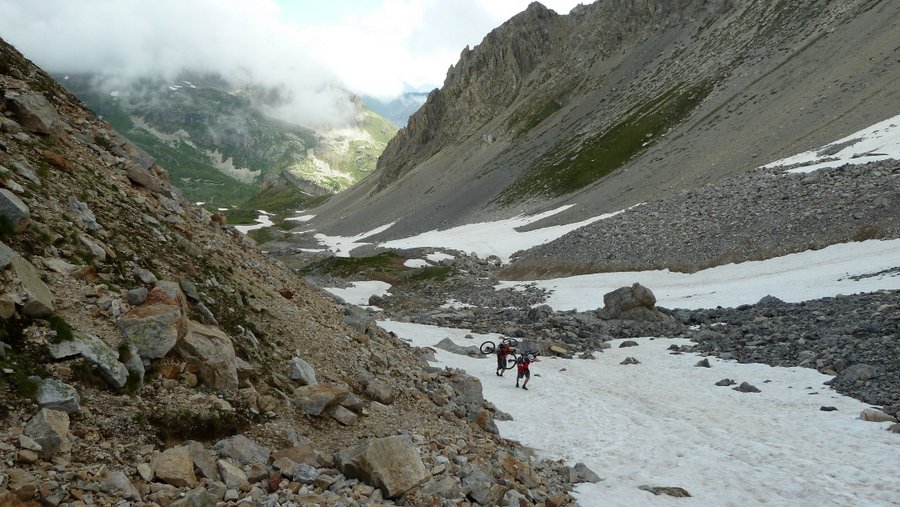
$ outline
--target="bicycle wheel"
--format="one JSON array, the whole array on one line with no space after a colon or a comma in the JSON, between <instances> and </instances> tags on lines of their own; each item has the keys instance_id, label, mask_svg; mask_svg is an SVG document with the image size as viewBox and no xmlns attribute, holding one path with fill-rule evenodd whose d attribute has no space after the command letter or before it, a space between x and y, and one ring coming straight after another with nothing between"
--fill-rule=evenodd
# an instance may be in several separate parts
<instances>
[{"instance_id":1,"label":"bicycle wheel","mask_svg":"<svg viewBox=\"0 0 900 507\"><path fill-rule=\"evenodd\" d=\"M491 341L486 341L481 344L480 349L483 354L490 354L494 353L496 349L496 345Z\"/></svg>"},{"instance_id":2,"label":"bicycle wheel","mask_svg":"<svg viewBox=\"0 0 900 507\"><path fill-rule=\"evenodd\" d=\"M503 343L507 343L512 347L517 347L519 343L517 339L513 338L505 338L500 342Z\"/></svg>"},{"instance_id":3,"label":"bicycle wheel","mask_svg":"<svg viewBox=\"0 0 900 507\"><path fill-rule=\"evenodd\" d=\"M504 369L509 370L516 366L518 356L514 353L509 353L506 358L506 362L504 366Z\"/></svg>"}]
</instances>

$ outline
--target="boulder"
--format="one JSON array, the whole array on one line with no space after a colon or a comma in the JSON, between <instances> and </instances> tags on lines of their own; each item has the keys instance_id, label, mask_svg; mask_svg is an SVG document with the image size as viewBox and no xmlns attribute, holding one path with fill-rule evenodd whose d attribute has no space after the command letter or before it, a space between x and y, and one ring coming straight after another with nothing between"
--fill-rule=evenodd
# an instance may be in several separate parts
<instances>
[{"instance_id":1,"label":"boulder","mask_svg":"<svg viewBox=\"0 0 900 507\"><path fill-rule=\"evenodd\" d=\"M355 424L359 418L355 413L340 405L330 406L326 411L327 414L343 426L349 426Z\"/></svg>"},{"instance_id":2,"label":"boulder","mask_svg":"<svg viewBox=\"0 0 900 507\"><path fill-rule=\"evenodd\" d=\"M141 496L139 492L134 486L123 471L119 470L107 470L99 486L101 491L113 494L120 498L136 500L140 500Z\"/></svg>"},{"instance_id":3,"label":"boulder","mask_svg":"<svg viewBox=\"0 0 900 507\"><path fill-rule=\"evenodd\" d=\"M473 345L469 346L462 346L455 343L449 338L445 338L434 345L437 348L460 355L475 356L481 355L478 346Z\"/></svg>"},{"instance_id":4,"label":"boulder","mask_svg":"<svg viewBox=\"0 0 900 507\"><path fill-rule=\"evenodd\" d=\"M276 460L283 458L285 458L297 464L306 464L312 466L316 466L318 463L318 455L315 450L313 445L309 443L304 444L303 443L278 451L272 452L272 458Z\"/></svg>"},{"instance_id":5,"label":"boulder","mask_svg":"<svg viewBox=\"0 0 900 507\"><path fill-rule=\"evenodd\" d=\"M50 103L42 94L33 92L21 94L8 92L5 96L9 110L13 112L15 120L27 131L38 134L50 134L53 128L60 120L56 111Z\"/></svg>"},{"instance_id":6,"label":"boulder","mask_svg":"<svg viewBox=\"0 0 900 507\"><path fill-rule=\"evenodd\" d=\"M14 170L20 175L37 185L41 185L41 181L37 174L32 167L26 160L22 159L22 160L13 161L11 164Z\"/></svg>"},{"instance_id":7,"label":"boulder","mask_svg":"<svg viewBox=\"0 0 900 507\"><path fill-rule=\"evenodd\" d=\"M117 351L98 338L90 334L73 331L73 339L57 343L50 343L49 348L51 357L58 359L79 355L85 359L99 370L101 376L115 389L122 389L128 380L129 370L118 359L119 355Z\"/></svg>"},{"instance_id":8,"label":"boulder","mask_svg":"<svg viewBox=\"0 0 900 507\"><path fill-rule=\"evenodd\" d=\"M124 165L125 174L129 181L139 186L146 188L154 193L158 193L162 192L162 186L157 176L148 168L142 166L135 162L129 161Z\"/></svg>"},{"instance_id":9,"label":"boulder","mask_svg":"<svg viewBox=\"0 0 900 507\"><path fill-rule=\"evenodd\" d=\"M40 379L37 399L38 407L64 411L67 413L76 413L80 411L80 396L74 388L57 379Z\"/></svg>"},{"instance_id":10,"label":"boulder","mask_svg":"<svg viewBox=\"0 0 900 507\"><path fill-rule=\"evenodd\" d=\"M187 330L187 320L185 316L186 300L177 283L168 281L160 281L148 294L146 301L125 314L119 321L119 326L123 333L123 338L126 343L134 344L140 356L146 359L156 359L165 356L185 334Z\"/></svg>"},{"instance_id":11,"label":"boulder","mask_svg":"<svg viewBox=\"0 0 900 507\"><path fill-rule=\"evenodd\" d=\"M21 232L27 229L30 219L30 210L16 195L3 187L0 191L0 217L4 217L9 223L15 232Z\"/></svg>"},{"instance_id":12,"label":"boulder","mask_svg":"<svg viewBox=\"0 0 900 507\"><path fill-rule=\"evenodd\" d=\"M62 411L43 408L29 421L26 427L24 433L42 447L39 456L48 460L58 452L68 452L71 448L68 438L69 422L68 414Z\"/></svg>"},{"instance_id":13,"label":"boulder","mask_svg":"<svg viewBox=\"0 0 900 507\"><path fill-rule=\"evenodd\" d=\"M234 347L230 338L218 328L208 326L188 320L187 331L183 338L178 341L174 349L176 353L190 365L196 365L199 369L199 378L209 388L221 391L226 390L234 390L238 388L238 378Z\"/></svg>"},{"instance_id":14,"label":"boulder","mask_svg":"<svg viewBox=\"0 0 900 507\"><path fill-rule=\"evenodd\" d=\"M70 196L67 203L68 208L71 213L85 225L88 230L97 230L103 228L96 220L94 213L89 209L88 205L80 201L73 196Z\"/></svg>"},{"instance_id":15,"label":"boulder","mask_svg":"<svg viewBox=\"0 0 900 507\"><path fill-rule=\"evenodd\" d=\"M28 299L23 308L23 312L26 316L40 318L47 317L53 314L54 310L53 299L52 293L45 283L41 280L39 271L29 262L20 256L16 256L11 259L10 263L14 271L27 295Z\"/></svg>"},{"instance_id":16,"label":"boulder","mask_svg":"<svg viewBox=\"0 0 900 507\"><path fill-rule=\"evenodd\" d=\"M875 367L865 364L853 364L840 372L836 378L836 382L847 382L868 381L878 376L878 372Z\"/></svg>"},{"instance_id":17,"label":"boulder","mask_svg":"<svg viewBox=\"0 0 900 507\"><path fill-rule=\"evenodd\" d=\"M256 443L243 435L238 434L234 436L221 440L214 445L214 449L222 456L231 458L235 460L240 464L267 463L270 455L270 450Z\"/></svg>"},{"instance_id":18,"label":"boulder","mask_svg":"<svg viewBox=\"0 0 900 507\"><path fill-rule=\"evenodd\" d=\"M476 377L465 374L457 374L450 378L450 385L459 398L458 403L466 407L469 412L475 413L484 408L484 404L483 389L480 380Z\"/></svg>"},{"instance_id":19,"label":"boulder","mask_svg":"<svg viewBox=\"0 0 900 507\"><path fill-rule=\"evenodd\" d=\"M165 450L151 460L151 466L155 478L177 487L192 487L197 485L198 481L194 472L194 468L189 449L185 446L177 446Z\"/></svg>"},{"instance_id":20,"label":"boulder","mask_svg":"<svg viewBox=\"0 0 900 507\"><path fill-rule=\"evenodd\" d=\"M216 462L219 475L223 483L230 489L235 489L244 490L249 489L249 483L247 475L242 469L224 459L221 459Z\"/></svg>"},{"instance_id":21,"label":"boulder","mask_svg":"<svg viewBox=\"0 0 900 507\"><path fill-rule=\"evenodd\" d=\"M86 234L79 234L78 237L80 242L90 255L102 262L106 261L106 257L107 255L106 250L98 241Z\"/></svg>"},{"instance_id":22,"label":"boulder","mask_svg":"<svg viewBox=\"0 0 900 507\"><path fill-rule=\"evenodd\" d=\"M314 368L304 360L298 357L294 357L289 361L291 372L289 377L293 380L297 380L302 385L315 385L317 382Z\"/></svg>"},{"instance_id":23,"label":"boulder","mask_svg":"<svg viewBox=\"0 0 900 507\"><path fill-rule=\"evenodd\" d=\"M417 449L408 436L393 436L382 438L372 439L341 451L334 456L335 465L345 476L358 479L376 488L380 488L387 498L396 498L429 479L430 475L424 465Z\"/></svg>"},{"instance_id":24,"label":"boulder","mask_svg":"<svg viewBox=\"0 0 900 507\"><path fill-rule=\"evenodd\" d=\"M13 250L4 243L0 241L0 269L5 269L11 262L13 257L18 256L18 253Z\"/></svg>"},{"instance_id":25,"label":"boulder","mask_svg":"<svg viewBox=\"0 0 900 507\"><path fill-rule=\"evenodd\" d=\"M651 290L635 282L631 287L623 287L603 295L604 307L598 313L599 317L605 319L620 319L650 321L663 320L667 317L655 308L656 299Z\"/></svg>"},{"instance_id":26,"label":"boulder","mask_svg":"<svg viewBox=\"0 0 900 507\"><path fill-rule=\"evenodd\" d=\"M219 479L218 466L208 450L200 443L195 441L188 441L184 443L188 449L190 455L196 471L200 473L201 476L215 481Z\"/></svg>"},{"instance_id":27,"label":"boulder","mask_svg":"<svg viewBox=\"0 0 900 507\"><path fill-rule=\"evenodd\" d=\"M379 379L373 379L368 381L366 387L366 393L370 398L383 404L389 405L393 403L394 399L393 389L385 382Z\"/></svg>"},{"instance_id":28,"label":"boulder","mask_svg":"<svg viewBox=\"0 0 900 507\"><path fill-rule=\"evenodd\" d=\"M886 413L876 409L872 408L867 408L862 411L859 418L865 421L876 422L897 422L897 420L892 416Z\"/></svg>"},{"instance_id":29,"label":"boulder","mask_svg":"<svg viewBox=\"0 0 900 507\"><path fill-rule=\"evenodd\" d=\"M319 416L329 407L339 404L348 397L349 392L346 388L333 384L314 384L316 385L301 386L294 390L293 402L301 411L310 416Z\"/></svg>"}]
</instances>

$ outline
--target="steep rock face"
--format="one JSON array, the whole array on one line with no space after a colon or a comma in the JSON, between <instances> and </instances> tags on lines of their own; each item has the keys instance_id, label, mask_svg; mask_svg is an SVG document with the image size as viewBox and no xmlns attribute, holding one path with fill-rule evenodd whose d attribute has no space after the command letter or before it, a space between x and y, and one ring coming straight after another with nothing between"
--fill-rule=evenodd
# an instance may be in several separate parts
<instances>
[{"instance_id":1,"label":"steep rock face","mask_svg":"<svg viewBox=\"0 0 900 507\"><path fill-rule=\"evenodd\" d=\"M483 43L464 53L449 73L443 89L436 91L390 144L380 159L377 174L319 208L311 226L327 234L357 234L395 221L390 229L370 239L392 239L434 229L572 204L576 205L542 224L578 221L752 169L780 157L814 148L882 120L900 106L900 97L889 92L900 77L895 38L899 4L874 0L844 2L735 0L666 2L614 0L579 7L563 17L534 5L487 36Z\"/></svg>"},{"instance_id":2,"label":"steep rock face","mask_svg":"<svg viewBox=\"0 0 900 507\"><path fill-rule=\"evenodd\" d=\"M420 162L428 158L446 145L463 141L476 132L488 120L510 105L517 96L523 83L539 62L552 51L565 32L565 19L535 1L524 11L490 33L476 49L465 48L461 53L459 62L450 68L443 87L431 93L423 106L410 117L407 127L400 130L387 146L377 165L380 172L379 188L386 186Z\"/></svg>"}]
</instances>

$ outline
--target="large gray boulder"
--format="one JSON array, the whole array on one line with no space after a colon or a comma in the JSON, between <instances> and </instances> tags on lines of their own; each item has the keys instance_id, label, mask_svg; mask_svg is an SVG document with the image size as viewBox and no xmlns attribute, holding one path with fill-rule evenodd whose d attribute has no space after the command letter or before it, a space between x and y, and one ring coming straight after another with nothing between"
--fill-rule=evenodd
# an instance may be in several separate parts
<instances>
[{"instance_id":1,"label":"large gray boulder","mask_svg":"<svg viewBox=\"0 0 900 507\"><path fill-rule=\"evenodd\" d=\"M15 232L23 232L28 226L30 218L30 211L27 205L13 193L9 190L4 188L0 190L0 216L7 219Z\"/></svg>"},{"instance_id":2,"label":"large gray boulder","mask_svg":"<svg viewBox=\"0 0 900 507\"><path fill-rule=\"evenodd\" d=\"M115 389L123 389L128 379L129 372L125 365L118 361L119 353L98 338L90 334L74 331L72 340L49 344L49 350L52 358L59 359L80 355L99 370L101 376Z\"/></svg>"},{"instance_id":3,"label":"large gray boulder","mask_svg":"<svg viewBox=\"0 0 900 507\"><path fill-rule=\"evenodd\" d=\"M340 404L347 399L350 393L346 388L333 384L314 384L316 385L301 386L294 390L293 402L301 411L310 416L319 416L328 408Z\"/></svg>"},{"instance_id":4,"label":"large gray boulder","mask_svg":"<svg viewBox=\"0 0 900 507\"><path fill-rule=\"evenodd\" d=\"M334 457L335 465L345 476L358 479L374 487L381 489L387 498L397 498L418 485L426 481L430 476L424 465L417 449L408 436L393 436L369 440L338 452Z\"/></svg>"},{"instance_id":5,"label":"large gray boulder","mask_svg":"<svg viewBox=\"0 0 900 507\"><path fill-rule=\"evenodd\" d=\"M151 467L154 477L168 484L178 487L191 487L199 484L194 471L194 467L189 449L185 446L177 446L168 449L156 456L151 461Z\"/></svg>"},{"instance_id":6,"label":"large gray boulder","mask_svg":"<svg viewBox=\"0 0 900 507\"><path fill-rule=\"evenodd\" d=\"M218 452L220 456L232 458L241 464L246 465L257 463L266 464L271 453L269 449L260 445L243 435L239 434L234 436L221 440L214 445L214 449Z\"/></svg>"},{"instance_id":7,"label":"large gray boulder","mask_svg":"<svg viewBox=\"0 0 900 507\"><path fill-rule=\"evenodd\" d=\"M317 381L314 368L301 358L297 357L293 357L289 363L291 370L290 377L292 380L296 380L302 385L312 385L317 384Z\"/></svg>"},{"instance_id":8,"label":"large gray boulder","mask_svg":"<svg viewBox=\"0 0 900 507\"><path fill-rule=\"evenodd\" d=\"M623 287L603 295L604 307L597 313L602 319L617 319L647 321L655 321L664 320L667 316L655 309L656 298L651 290L635 282L631 287Z\"/></svg>"},{"instance_id":9,"label":"large gray boulder","mask_svg":"<svg viewBox=\"0 0 900 507\"><path fill-rule=\"evenodd\" d=\"M5 96L8 108L13 112L15 118L24 129L30 132L40 134L49 134L60 119L56 111L47 99L41 93L25 93L7 92Z\"/></svg>"},{"instance_id":10,"label":"large gray boulder","mask_svg":"<svg viewBox=\"0 0 900 507\"><path fill-rule=\"evenodd\" d=\"M72 448L68 439L69 423L69 417L66 412L46 408L42 408L29 422L26 427L24 433L41 446L40 456L45 459L49 459L59 452L67 452Z\"/></svg>"},{"instance_id":11,"label":"large gray boulder","mask_svg":"<svg viewBox=\"0 0 900 507\"><path fill-rule=\"evenodd\" d=\"M235 352L231 339L219 329L192 321L188 321L186 335L175 345L175 352L189 364L195 364L199 366L199 378L209 388L221 391L228 390L234 390L238 388L238 378Z\"/></svg>"},{"instance_id":12,"label":"large gray boulder","mask_svg":"<svg viewBox=\"0 0 900 507\"><path fill-rule=\"evenodd\" d=\"M134 345L141 357L147 359L157 359L166 355L186 333L188 320L185 316L186 300L178 284L170 281L160 281L149 293L144 303L132 309L120 319L119 326L123 333L124 342Z\"/></svg>"},{"instance_id":13,"label":"large gray boulder","mask_svg":"<svg viewBox=\"0 0 900 507\"><path fill-rule=\"evenodd\" d=\"M47 317L53 314L54 310L53 299L52 293L48 287L41 279L38 270L29 262L25 259L19 256L15 256L9 261L12 267L28 297L28 299L23 308L23 312L26 316L39 318Z\"/></svg>"},{"instance_id":14,"label":"large gray boulder","mask_svg":"<svg viewBox=\"0 0 900 507\"><path fill-rule=\"evenodd\" d=\"M76 413L80 411L80 397L76 390L71 386L57 379L41 379L39 382L37 401L39 407L63 411L67 413Z\"/></svg>"}]
</instances>

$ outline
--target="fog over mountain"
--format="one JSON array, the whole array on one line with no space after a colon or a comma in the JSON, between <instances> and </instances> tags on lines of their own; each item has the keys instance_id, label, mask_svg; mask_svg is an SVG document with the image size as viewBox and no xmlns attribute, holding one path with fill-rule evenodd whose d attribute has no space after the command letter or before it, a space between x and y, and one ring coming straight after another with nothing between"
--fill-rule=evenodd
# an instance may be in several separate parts
<instances>
[{"instance_id":1,"label":"fog over mountain","mask_svg":"<svg viewBox=\"0 0 900 507\"><path fill-rule=\"evenodd\" d=\"M332 71L314 60L307 49L309 43L281 19L273 3L219 2L213 0L93 3L87 8L83 2L23 2L0 0L0 32L38 64L54 73L96 73L103 77L104 87L112 91L125 86L140 77L154 76L176 81L186 69L196 74L220 74L236 89L251 85L278 90L283 102L270 113L275 117L308 125L341 124L352 118L353 110L347 99L348 94Z\"/></svg>"}]
</instances>

